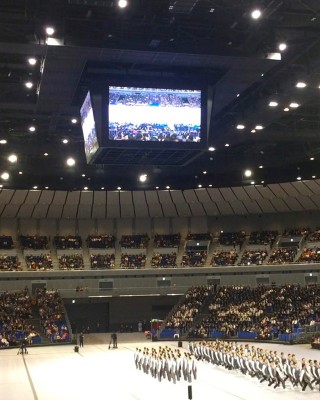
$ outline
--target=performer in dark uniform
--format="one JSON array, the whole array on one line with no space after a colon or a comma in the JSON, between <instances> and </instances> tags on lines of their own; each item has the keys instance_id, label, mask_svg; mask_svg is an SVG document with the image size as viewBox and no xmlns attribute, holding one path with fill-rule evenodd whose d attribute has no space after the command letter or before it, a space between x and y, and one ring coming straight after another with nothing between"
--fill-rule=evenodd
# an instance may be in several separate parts
<instances>
[{"instance_id":1,"label":"performer in dark uniform","mask_svg":"<svg viewBox=\"0 0 320 400\"><path fill-rule=\"evenodd\" d=\"M113 348L117 348L117 335L114 331L114 334L113 332L111 336Z\"/></svg>"},{"instance_id":2,"label":"performer in dark uniform","mask_svg":"<svg viewBox=\"0 0 320 400\"><path fill-rule=\"evenodd\" d=\"M84 347L84 336L82 332L81 332L79 336L79 345L80 347Z\"/></svg>"}]
</instances>

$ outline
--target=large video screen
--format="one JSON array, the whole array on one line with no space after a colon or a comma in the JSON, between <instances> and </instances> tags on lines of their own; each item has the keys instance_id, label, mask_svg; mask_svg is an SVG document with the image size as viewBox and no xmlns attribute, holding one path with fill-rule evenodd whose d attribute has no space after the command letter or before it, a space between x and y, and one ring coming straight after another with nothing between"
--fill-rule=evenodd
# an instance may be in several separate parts
<instances>
[{"instance_id":1,"label":"large video screen","mask_svg":"<svg viewBox=\"0 0 320 400\"><path fill-rule=\"evenodd\" d=\"M175 142L200 143L201 139L201 90L167 89L161 88L131 87L109 86L109 93L108 116L109 125L108 134L109 140L120 141L163 142Z\"/></svg>"},{"instance_id":2,"label":"large video screen","mask_svg":"<svg viewBox=\"0 0 320 400\"><path fill-rule=\"evenodd\" d=\"M88 92L82 106L80 110L82 130L83 131L85 151L87 162L90 162L93 156L96 152L99 146L97 136L95 123L94 116L91 99L90 92Z\"/></svg>"}]
</instances>

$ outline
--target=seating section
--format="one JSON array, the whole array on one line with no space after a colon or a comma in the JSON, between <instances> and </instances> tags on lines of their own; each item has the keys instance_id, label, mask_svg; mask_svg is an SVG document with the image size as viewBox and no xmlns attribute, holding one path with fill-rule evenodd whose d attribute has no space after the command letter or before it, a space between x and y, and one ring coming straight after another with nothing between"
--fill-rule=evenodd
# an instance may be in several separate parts
<instances>
[{"instance_id":1,"label":"seating section","mask_svg":"<svg viewBox=\"0 0 320 400\"><path fill-rule=\"evenodd\" d=\"M3 235L1 236L0 237L0 250L8 250L13 248L13 240L11 236Z\"/></svg>"},{"instance_id":2,"label":"seating section","mask_svg":"<svg viewBox=\"0 0 320 400\"><path fill-rule=\"evenodd\" d=\"M292 328L297 328L304 325L309 325L317 319L317 311L320 300L320 287L317 285L311 285L304 287L297 285L284 285L279 287L271 286L259 286L254 288L242 286L238 286L220 287L215 291L207 305L209 316L205 315L202 320L190 330L189 337L228 337L249 338L247 333L251 333L254 338L265 340L277 338L279 334L286 334L292 332Z\"/></svg>"},{"instance_id":3,"label":"seating section","mask_svg":"<svg viewBox=\"0 0 320 400\"><path fill-rule=\"evenodd\" d=\"M151 260L151 267L158 268L175 267L178 265L176 264L177 254L174 252L169 254L154 253Z\"/></svg>"},{"instance_id":4,"label":"seating section","mask_svg":"<svg viewBox=\"0 0 320 400\"><path fill-rule=\"evenodd\" d=\"M27 267L30 270L49 270L53 268L52 260L50 255L29 255L25 257L26 261Z\"/></svg>"},{"instance_id":5,"label":"seating section","mask_svg":"<svg viewBox=\"0 0 320 400\"><path fill-rule=\"evenodd\" d=\"M210 264L212 266L230 266L235 265L238 258L238 253L234 250L230 250L232 251L214 251L212 257Z\"/></svg>"},{"instance_id":6,"label":"seating section","mask_svg":"<svg viewBox=\"0 0 320 400\"><path fill-rule=\"evenodd\" d=\"M186 240L201 241L211 241L212 239L212 235L209 233L188 233L186 239Z\"/></svg>"},{"instance_id":7,"label":"seating section","mask_svg":"<svg viewBox=\"0 0 320 400\"><path fill-rule=\"evenodd\" d=\"M146 255L144 254L126 254L126 253L121 255L121 259L120 268L125 269L138 269L145 268L146 260Z\"/></svg>"},{"instance_id":8,"label":"seating section","mask_svg":"<svg viewBox=\"0 0 320 400\"><path fill-rule=\"evenodd\" d=\"M3 271L21 271L22 269L21 263L18 261L18 257L17 256L1 255L0 256L0 270Z\"/></svg>"},{"instance_id":9,"label":"seating section","mask_svg":"<svg viewBox=\"0 0 320 400\"><path fill-rule=\"evenodd\" d=\"M81 249L82 247L82 240L80 236L74 235L76 236L70 235L68 236L55 236L53 242L56 248L60 250L69 249Z\"/></svg>"},{"instance_id":10,"label":"seating section","mask_svg":"<svg viewBox=\"0 0 320 400\"><path fill-rule=\"evenodd\" d=\"M88 236L87 240L87 244L88 248L95 249L106 249L115 248L115 243L116 239L114 235L110 235L106 234L104 235L92 235Z\"/></svg>"},{"instance_id":11,"label":"seating section","mask_svg":"<svg viewBox=\"0 0 320 400\"><path fill-rule=\"evenodd\" d=\"M291 228L286 228L283 233L282 236L287 237L292 237L307 236L311 231L312 230L308 227L295 227Z\"/></svg>"},{"instance_id":12,"label":"seating section","mask_svg":"<svg viewBox=\"0 0 320 400\"><path fill-rule=\"evenodd\" d=\"M82 255L78 254L74 254L72 255L66 255L58 256L59 268L61 270L76 270L83 269L84 267L83 259Z\"/></svg>"},{"instance_id":13,"label":"seating section","mask_svg":"<svg viewBox=\"0 0 320 400\"><path fill-rule=\"evenodd\" d=\"M281 247L273 249L272 253L269 258L268 263L269 264L282 264L293 263L295 259L297 252L297 247L289 247L291 248L284 247Z\"/></svg>"},{"instance_id":14,"label":"seating section","mask_svg":"<svg viewBox=\"0 0 320 400\"><path fill-rule=\"evenodd\" d=\"M21 235L19 239L20 239L20 243L21 245L24 249L43 250L48 248L48 239L46 236L42 236L34 235L36 236L25 235Z\"/></svg>"},{"instance_id":15,"label":"seating section","mask_svg":"<svg viewBox=\"0 0 320 400\"><path fill-rule=\"evenodd\" d=\"M149 238L147 234L142 234L144 235L123 235L119 243L122 248L132 249L136 249L145 248L148 246Z\"/></svg>"},{"instance_id":16,"label":"seating section","mask_svg":"<svg viewBox=\"0 0 320 400\"><path fill-rule=\"evenodd\" d=\"M225 232L227 233L221 232L219 237L218 240L220 244L220 245L227 246L239 246L241 247L245 239L245 232L243 231L239 232Z\"/></svg>"},{"instance_id":17,"label":"seating section","mask_svg":"<svg viewBox=\"0 0 320 400\"><path fill-rule=\"evenodd\" d=\"M39 332L36 331L34 326L30 322L30 318L32 318L32 299L27 290L12 292L5 292L0 294L0 337L1 335L0 347L17 346L21 340L26 339L31 342L33 337L39 336Z\"/></svg>"},{"instance_id":18,"label":"seating section","mask_svg":"<svg viewBox=\"0 0 320 400\"><path fill-rule=\"evenodd\" d=\"M315 231L311 233L310 234L308 237L308 242L320 242L320 229L318 226Z\"/></svg>"},{"instance_id":19,"label":"seating section","mask_svg":"<svg viewBox=\"0 0 320 400\"><path fill-rule=\"evenodd\" d=\"M239 265L262 265L267 257L268 255L267 251L263 250L247 250L243 252L241 259L238 264Z\"/></svg>"},{"instance_id":20,"label":"seating section","mask_svg":"<svg viewBox=\"0 0 320 400\"><path fill-rule=\"evenodd\" d=\"M70 340L70 336L65 316L63 302L58 292L53 290L38 289L36 293L36 299L39 310L41 325L43 332L48 339L52 342L66 342Z\"/></svg>"},{"instance_id":21,"label":"seating section","mask_svg":"<svg viewBox=\"0 0 320 400\"><path fill-rule=\"evenodd\" d=\"M179 247L180 245L181 240L181 236L178 232L177 234L166 234L158 235L160 234L155 234L154 239L154 248L166 248Z\"/></svg>"},{"instance_id":22,"label":"seating section","mask_svg":"<svg viewBox=\"0 0 320 400\"><path fill-rule=\"evenodd\" d=\"M278 231L274 231L270 230L271 231L255 231L250 233L249 240L249 245L273 246L274 243L279 234Z\"/></svg>"},{"instance_id":23,"label":"seating section","mask_svg":"<svg viewBox=\"0 0 320 400\"><path fill-rule=\"evenodd\" d=\"M320 248L318 247L315 247L311 248L307 248L303 249L302 253L299 258L298 261L298 262L305 263L319 263L320 261Z\"/></svg>"},{"instance_id":24,"label":"seating section","mask_svg":"<svg viewBox=\"0 0 320 400\"><path fill-rule=\"evenodd\" d=\"M187 251L182 257L181 267L199 267L203 266L206 262L208 254L208 252L204 250L201 250L197 251Z\"/></svg>"},{"instance_id":25,"label":"seating section","mask_svg":"<svg viewBox=\"0 0 320 400\"><path fill-rule=\"evenodd\" d=\"M90 263L91 269L111 269L115 268L115 255L113 254L107 254L103 255L97 254L91 254L90 257Z\"/></svg>"}]
</instances>

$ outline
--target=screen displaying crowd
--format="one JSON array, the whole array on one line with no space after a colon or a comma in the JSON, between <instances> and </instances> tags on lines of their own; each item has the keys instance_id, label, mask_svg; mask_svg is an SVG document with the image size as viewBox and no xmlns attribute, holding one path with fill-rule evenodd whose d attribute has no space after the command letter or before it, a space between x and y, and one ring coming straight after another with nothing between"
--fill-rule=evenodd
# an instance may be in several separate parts
<instances>
[{"instance_id":1,"label":"screen displaying crowd","mask_svg":"<svg viewBox=\"0 0 320 400\"><path fill-rule=\"evenodd\" d=\"M109 105L108 109L109 123L109 140L153 141L184 142L200 142L201 120L201 90L181 90L127 87L109 87Z\"/></svg>"},{"instance_id":2,"label":"screen displaying crowd","mask_svg":"<svg viewBox=\"0 0 320 400\"><path fill-rule=\"evenodd\" d=\"M85 152L88 163L92 156L98 148L98 142L96 130L94 117L93 110L90 97L89 91L80 110L81 120L82 129L84 138Z\"/></svg>"}]
</instances>

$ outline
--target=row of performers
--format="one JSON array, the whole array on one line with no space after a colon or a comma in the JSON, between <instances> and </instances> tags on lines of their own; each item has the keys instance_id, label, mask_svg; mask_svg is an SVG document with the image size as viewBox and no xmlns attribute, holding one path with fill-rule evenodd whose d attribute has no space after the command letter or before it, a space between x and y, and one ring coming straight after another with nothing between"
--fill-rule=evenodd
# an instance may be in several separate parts
<instances>
[{"instance_id":1,"label":"row of performers","mask_svg":"<svg viewBox=\"0 0 320 400\"><path fill-rule=\"evenodd\" d=\"M189 352L180 352L180 349L173 349L167 346L163 347L159 346L159 349L153 348L150 349L146 347L142 349L137 347L134 356L134 360L136 368L143 371L144 373L149 374L154 378L159 380L166 379L171 382L175 383L183 378L186 381L190 383L192 380L197 378L197 367L195 358Z\"/></svg>"},{"instance_id":2,"label":"row of performers","mask_svg":"<svg viewBox=\"0 0 320 400\"><path fill-rule=\"evenodd\" d=\"M294 354L289 354L285 355L282 351L280 355L276 351L261 349L254 346L245 345L234 342L214 341L216 342L189 342L189 352L194 355L196 359L209 362L215 365L222 366L229 370L236 370L246 375L257 378L261 382L268 382L268 386L274 385L274 388L281 386L286 389L286 380L290 383L291 387L301 387L304 392L308 386L312 391L314 389L313 384L319 385L320 391L320 367L317 360L310 360L307 362L304 357L299 363Z\"/></svg>"}]
</instances>

